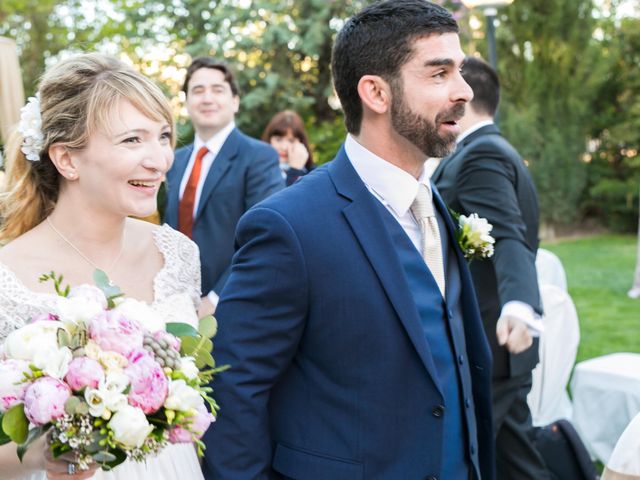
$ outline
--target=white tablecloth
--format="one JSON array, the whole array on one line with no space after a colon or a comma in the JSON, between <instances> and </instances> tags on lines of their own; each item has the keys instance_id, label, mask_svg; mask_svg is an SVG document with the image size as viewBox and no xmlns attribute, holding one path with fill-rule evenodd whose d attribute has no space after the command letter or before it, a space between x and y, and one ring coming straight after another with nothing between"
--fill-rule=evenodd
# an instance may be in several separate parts
<instances>
[{"instance_id":1,"label":"white tablecloth","mask_svg":"<svg viewBox=\"0 0 640 480\"><path fill-rule=\"evenodd\" d=\"M573 399L573 422L591 454L602 462L607 463L620 436L630 422L640 411L640 354L630 353L615 353L581 362L576 365L571 383L571 388Z\"/></svg>"}]
</instances>

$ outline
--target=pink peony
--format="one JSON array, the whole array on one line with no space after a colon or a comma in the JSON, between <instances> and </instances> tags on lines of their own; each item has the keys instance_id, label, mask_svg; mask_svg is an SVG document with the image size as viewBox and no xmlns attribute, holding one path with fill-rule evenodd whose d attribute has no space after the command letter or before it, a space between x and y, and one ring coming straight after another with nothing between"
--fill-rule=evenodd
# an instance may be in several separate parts
<instances>
[{"instance_id":1,"label":"pink peony","mask_svg":"<svg viewBox=\"0 0 640 480\"><path fill-rule=\"evenodd\" d=\"M61 381L51 377L42 377L29 385L26 391L24 399L24 412L29 421L35 425L44 425L59 418L65 414L64 406L67 399L71 396L71 392L68 386Z\"/></svg>"},{"instance_id":2,"label":"pink peony","mask_svg":"<svg viewBox=\"0 0 640 480\"><path fill-rule=\"evenodd\" d=\"M162 368L148 352L142 348L131 353L128 359L130 363L124 370L125 375L130 379L131 387L128 397L130 404L141 409L146 414L152 413L162 407L167 396L168 390L168 380Z\"/></svg>"},{"instance_id":3,"label":"pink peony","mask_svg":"<svg viewBox=\"0 0 640 480\"><path fill-rule=\"evenodd\" d=\"M203 404L197 408L196 414L191 417L188 429L178 426L172 428L169 432L169 441L172 443L190 443L197 439L201 438L212 423L216 420L215 416L210 413Z\"/></svg>"},{"instance_id":4,"label":"pink peony","mask_svg":"<svg viewBox=\"0 0 640 480\"><path fill-rule=\"evenodd\" d=\"M179 353L180 351L181 342L179 338L163 330L159 330L153 334L154 338L159 341L161 340L165 340L170 348L174 350Z\"/></svg>"},{"instance_id":5,"label":"pink peony","mask_svg":"<svg viewBox=\"0 0 640 480\"><path fill-rule=\"evenodd\" d=\"M30 383L24 381L24 373L30 373L29 362L23 360L7 359L0 362L0 412L4 412L17 404L22 402L24 398L25 392Z\"/></svg>"},{"instance_id":6,"label":"pink peony","mask_svg":"<svg viewBox=\"0 0 640 480\"><path fill-rule=\"evenodd\" d=\"M104 369L98 361L87 357L76 357L70 362L65 379L67 383L74 391L78 391L88 386L92 388L97 388L99 383L104 377Z\"/></svg>"},{"instance_id":7,"label":"pink peony","mask_svg":"<svg viewBox=\"0 0 640 480\"><path fill-rule=\"evenodd\" d=\"M174 444L179 443L193 443L193 434L184 428L179 426L174 426L176 427L171 428L169 432L169 442Z\"/></svg>"},{"instance_id":8,"label":"pink peony","mask_svg":"<svg viewBox=\"0 0 640 480\"><path fill-rule=\"evenodd\" d=\"M144 331L137 322L129 320L113 309L109 311L105 311L95 317L91 322L89 328L89 335L103 350L114 351L127 357L132 351L142 348Z\"/></svg>"}]
</instances>

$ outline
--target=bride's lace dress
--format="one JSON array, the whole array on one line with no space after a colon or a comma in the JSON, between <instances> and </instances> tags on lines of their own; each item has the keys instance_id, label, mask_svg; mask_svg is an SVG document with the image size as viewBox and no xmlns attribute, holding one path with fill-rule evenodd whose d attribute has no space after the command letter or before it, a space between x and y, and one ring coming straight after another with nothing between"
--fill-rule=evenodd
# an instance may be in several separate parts
<instances>
[{"instance_id":1,"label":"bride's lace dress","mask_svg":"<svg viewBox=\"0 0 640 480\"><path fill-rule=\"evenodd\" d=\"M200 266L199 255L196 245L182 234L177 232L166 224L154 230L154 242L166 261L163 267L154 277L154 300L151 307L168 322L183 322L195 324L197 317L195 309L200 300ZM190 444L170 445L155 457L151 457L144 463L129 461L109 472L98 471L93 478L97 480L190 480L203 478L194 447ZM22 326L35 314L46 312L56 312L56 294L29 291L8 267L0 263L0 346L10 332ZM43 472L25 477L19 480L45 480L47 476Z\"/></svg>"}]
</instances>

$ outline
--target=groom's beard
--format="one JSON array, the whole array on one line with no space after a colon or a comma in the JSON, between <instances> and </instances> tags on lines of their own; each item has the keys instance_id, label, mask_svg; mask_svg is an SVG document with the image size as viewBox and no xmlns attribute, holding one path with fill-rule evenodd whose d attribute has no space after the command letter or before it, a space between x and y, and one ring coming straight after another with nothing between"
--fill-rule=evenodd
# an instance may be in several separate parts
<instances>
[{"instance_id":1,"label":"groom's beard","mask_svg":"<svg viewBox=\"0 0 640 480\"><path fill-rule=\"evenodd\" d=\"M448 121L458 121L465 113L465 104L456 104L450 109L437 114L434 123L414 112L406 103L402 87L392 85L391 123L396 132L407 139L428 157L442 158L451 153L455 147L457 135L453 133L447 133L442 135L438 134L437 126Z\"/></svg>"}]
</instances>

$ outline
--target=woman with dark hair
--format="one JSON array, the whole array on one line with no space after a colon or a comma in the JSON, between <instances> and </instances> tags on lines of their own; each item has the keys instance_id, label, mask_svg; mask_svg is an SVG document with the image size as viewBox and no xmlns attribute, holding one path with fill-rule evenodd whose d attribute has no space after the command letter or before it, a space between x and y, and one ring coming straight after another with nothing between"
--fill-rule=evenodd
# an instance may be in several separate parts
<instances>
[{"instance_id":1,"label":"woman with dark hair","mask_svg":"<svg viewBox=\"0 0 640 480\"><path fill-rule=\"evenodd\" d=\"M299 178L307 174L314 166L312 155L302 118L296 113L289 110L280 112L273 116L262 135L262 140L272 145L278 152L280 160L280 167L287 186L291 185Z\"/></svg>"}]
</instances>

